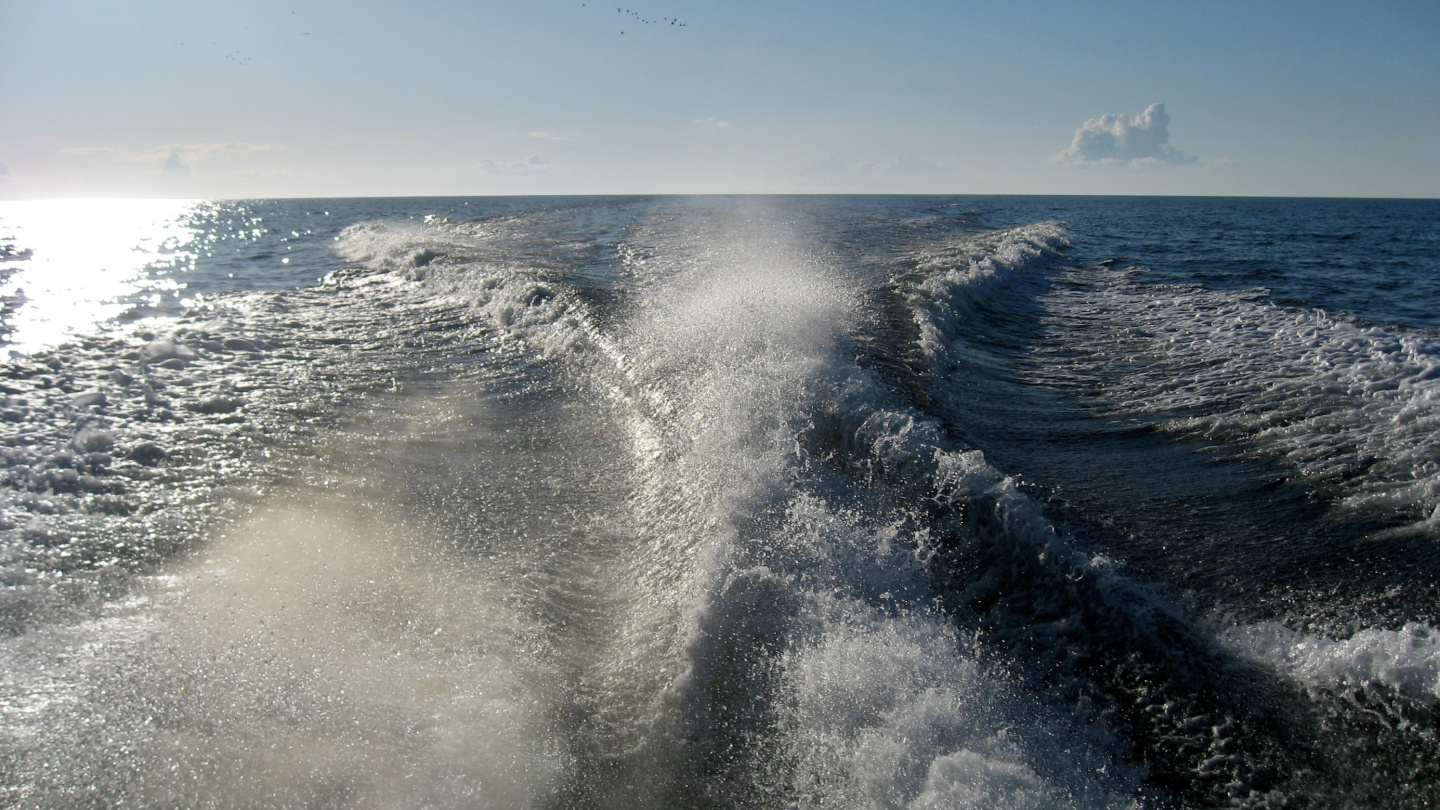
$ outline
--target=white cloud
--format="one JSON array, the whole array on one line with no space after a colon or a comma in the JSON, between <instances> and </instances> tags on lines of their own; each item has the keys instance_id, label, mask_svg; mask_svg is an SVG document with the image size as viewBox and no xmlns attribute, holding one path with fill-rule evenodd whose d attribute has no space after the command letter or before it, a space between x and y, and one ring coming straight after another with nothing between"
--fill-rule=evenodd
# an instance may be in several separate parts
<instances>
[{"instance_id":1,"label":"white cloud","mask_svg":"<svg viewBox=\"0 0 1440 810\"><path fill-rule=\"evenodd\" d=\"M163 161L168 172L170 168L172 158L178 165L182 154L190 162L204 161L217 158L228 158L281 150L282 146L275 144L254 144L242 142L170 144L146 150L130 150L111 147L81 147L60 149L59 153L95 160L128 163L149 163Z\"/></svg>"},{"instance_id":2,"label":"white cloud","mask_svg":"<svg viewBox=\"0 0 1440 810\"><path fill-rule=\"evenodd\" d=\"M1122 115L1107 114L1085 122L1076 132L1069 148L1052 158L1052 162L1081 167L1113 165L1130 165L1136 168L1148 168L1166 165L1195 163L1198 158L1183 153L1168 145L1170 116L1166 113L1163 102L1150 105L1142 114L1132 118Z\"/></svg>"},{"instance_id":3,"label":"white cloud","mask_svg":"<svg viewBox=\"0 0 1440 810\"><path fill-rule=\"evenodd\" d=\"M850 166L836 158L830 157L811 164L801 169L798 174L802 177L824 180L831 180L847 178L853 174Z\"/></svg>"},{"instance_id":4,"label":"white cloud","mask_svg":"<svg viewBox=\"0 0 1440 810\"><path fill-rule=\"evenodd\" d=\"M904 176L925 176L937 174L943 171L942 167L935 162L924 158L898 157L891 159L882 165L880 172L885 175Z\"/></svg>"},{"instance_id":5,"label":"white cloud","mask_svg":"<svg viewBox=\"0 0 1440 810\"><path fill-rule=\"evenodd\" d=\"M537 153L529 156L522 161L495 161L487 159L474 164L470 168L476 169L485 174L530 173L544 171L550 168L550 160L542 153Z\"/></svg>"},{"instance_id":6,"label":"white cloud","mask_svg":"<svg viewBox=\"0 0 1440 810\"><path fill-rule=\"evenodd\" d=\"M869 162L852 165L831 157L803 167L798 174L803 177L827 181L852 179L881 180L934 176L945 173L945 168L930 159L909 157L894 157L878 163Z\"/></svg>"},{"instance_id":7,"label":"white cloud","mask_svg":"<svg viewBox=\"0 0 1440 810\"><path fill-rule=\"evenodd\" d=\"M283 146L276 144L255 144L240 142L224 142L222 143L204 143L171 145L163 148L184 152L191 160L201 160L219 157L235 157L252 154L283 150Z\"/></svg>"},{"instance_id":8,"label":"white cloud","mask_svg":"<svg viewBox=\"0 0 1440 810\"><path fill-rule=\"evenodd\" d=\"M535 131L527 134L527 137L550 141L559 142L572 140L572 137L546 131Z\"/></svg>"},{"instance_id":9,"label":"white cloud","mask_svg":"<svg viewBox=\"0 0 1440 810\"><path fill-rule=\"evenodd\" d=\"M706 118L695 119L691 122L698 125L720 129L730 128L731 124L729 122L718 120L712 117L704 117Z\"/></svg>"},{"instance_id":10,"label":"white cloud","mask_svg":"<svg viewBox=\"0 0 1440 810\"><path fill-rule=\"evenodd\" d=\"M133 153L110 147L77 147L75 148L63 148L58 151L62 154L85 158L98 159L134 160Z\"/></svg>"},{"instance_id":11,"label":"white cloud","mask_svg":"<svg viewBox=\"0 0 1440 810\"><path fill-rule=\"evenodd\" d=\"M164 172L169 175L176 177L187 177L191 169L180 162L180 150L172 150L162 166Z\"/></svg>"}]
</instances>

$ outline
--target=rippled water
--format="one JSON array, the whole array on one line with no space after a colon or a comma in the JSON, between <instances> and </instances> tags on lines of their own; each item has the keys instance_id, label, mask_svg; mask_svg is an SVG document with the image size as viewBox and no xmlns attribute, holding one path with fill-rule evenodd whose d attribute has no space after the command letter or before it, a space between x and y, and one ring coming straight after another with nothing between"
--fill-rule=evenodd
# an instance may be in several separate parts
<instances>
[{"instance_id":1,"label":"rippled water","mask_svg":"<svg viewBox=\"0 0 1440 810\"><path fill-rule=\"evenodd\" d=\"M1417 201L986 197L659 198L16 202L0 205L5 364L0 503L0 785L15 806L1064 807L1415 807L1437 798L1440 526L1439 202Z\"/></svg>"}]
</instances>

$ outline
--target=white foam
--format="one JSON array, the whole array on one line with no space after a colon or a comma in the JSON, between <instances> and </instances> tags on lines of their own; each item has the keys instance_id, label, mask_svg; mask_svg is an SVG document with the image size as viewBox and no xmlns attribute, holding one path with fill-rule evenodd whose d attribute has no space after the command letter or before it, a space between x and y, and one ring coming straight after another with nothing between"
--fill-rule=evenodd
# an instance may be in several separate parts
<instances>
[{"instance_id":1,"label":"white foam","mask_svg":"<svg viewBox=\"0 0 1440 810\"><path fill-rule=\"evenodd\" d=\"M629 268L647 298L639 317L615 343L639 444L659 450L643 453L636 517L652 540L636 559L638 587L626 639L658 639L680 662L665 688L674 735L704 751L738 707L763 698L779 725L760 746L776 754L747 777L793 793L801 806L962 807L997 801L1036 807L1129 807L1137 776L1119 761L1115 740L1068 711L1042 706L1002 672L981 664L948 617L931 609L929 536L904 515L837 506L802 482L841 459L818 459L813 434L816 419L837 418L850 462L869 470L872 485L936 491L958 503L980 493L1020 494L976 452L944 453L936 428L908 414L877 408L886 395L851 361L844 335L856 294L772 223L741 221L710 236L691 251L634 249L647 260ZM1033 255L1020 238L1015 256Z\"/></svg>"},{"instance_id":2,"label":"white foam","mask_svg":"<svg viewBox=\"0 0 1440 810\"><path fill-rule=\"evenodd\" d=\"M916 810L985 810L989 808L1002 807L1018 810L1035 810L1059 806L1074 806L1069 802L1061 802L1032 769L1018 763L988 758L967 748L957 753L935 760L930 768L923 793L909 805Z\"/></svg>"},{"instance_id":3,"label":"white foam","mask_svg":"<svg viewBox=\"0 0 1440 810\"><path fill-rule=\"evenodd\" d=\"M6 718L7 755L36 806L57 806L80 795L87 803L300 806L341 801L350 806L547 806L569 764L562 737L552 727L556 681L535 634L496 592L498 587L473 559L447 558L422 542L426 537L377 510L355 511L340 497L272 503L189 562L151 584L154 597L112 607L107 618L73 627L53 626L1 645L0 716ZM86 733L92 717L103 723L104 735Z\"/></svg>"},{"instance_id":4,"label":"white foam","mask_svg":"<svg viewBox=\"0 0 1440 810\"><path fill-rule=\"evenodd\" d=\"M1047 297L1053 328L1068 336L1049 367L1055 377L1104 394L1098 403L1118 417L1156 420L1162 429L1222 442L1246 454L1279 459L1311 485L1327 492L1348 508L1381 510L1436 525L1440 507L1440 342L1425 334L1352 324L1318 311L1280 307L1251 294L1133 283L1124 271L1088 267L1074 272L1078 284ZM1112 370L1116 362L1124 363L1124 374Z\"/></svg>"},{"instance_id":5,"label":"white foam","mask_svg":"<svg viewBox=\"0 0 1440 810\"><path fill-rule=\"evenodd\" d=\"M1003 674L988 670L943 618L919 612L894 615L841 599L816 608L836 613L815 642L791 652L785 663L785 757L796 764L790 779L802 805L929 808L948 807L1118 808L1139 806L1134 799L1112 790L1136 787L1122 778L1106 788L1095 775L1118 770L1109 739L1079 736L1027 700Z\"/></svg>"},{"instance_id":6,"label":"white foam","mask_svg":"<svg viewBox=\"0 0 1440 810\"><path fill-rule=\"evenodd\" d=\"M1283 675L1309 688L1339 691L1383 684L1405 695L1430 699L1440 698L1440 634L1426 624L1410 623L1398 630L1364 629L1345 639L1334 639L1298 632L1274 621L1234 629L1225 636L1228 642L1247 656L1273 667Z\"/></svg>"},{"instance_id":7,"label":"white foam","mask_svg":"<svg viewBox=\"0 0 1440 810\"><path fill-rule=\"evenodd\" d=\"M1026 273L1046 261L1054 259L1060 249L1071 244L1068 232L1062 224L1050 222L980 234L943 247L930 249L912 258L921 277L912 294L911 304L915 320L920 329L920 346L935 363L943 360L960 322L977 307L983 306L1024 280Z\"/></svg>"},{"instance_id":8,"label":"white foam","mask_svg":"<svg viewBox=\"0 0 1440 810\"><path fill-rule=\"evenodd\" d=\"M957 342L969 313L979 306L1004 308L1003 294L1018 294L1036 300L1044 331L1064 337L1034 359L1045 368L1046 383L1082 389L1113 416L1157 422L1162 429L1218 440L1243 452L1283 460L1294 472L1347 507L1395 512L1432 528L1440 524L1440 342L1425 333L1356 325L1321 312L1280 307L1253 293L1135 283L1133 269L1108 267L1058 268L1060 283L1020 290L1036 264L1052 259L1069 240L1062 225L1044 223L980 236L914 257L921 279L914 285L911 304L921 331L919 345L940 371L951 352L960 352L971 364L984 361L981 349Z\"/></svg>"},{"instance_id":9,"label":"white foam","mask_svg":"<svg viewBox=\"0 0 1440 810\"><path fill-rule=\"evenodd\" d=\"M365 223L344 229L336 250L359 267L360 272L331 275L330 284L351 287L377 284L422 285L426 294L467 307L507 338L525 340L550 358L562 358L587 347L588 319L584 310L563 285L547 279L544 270L519 261L513 256L513 232L502 223L460 223L438 218L429 218L422 224Z\"/></svg>"}]
</instances>

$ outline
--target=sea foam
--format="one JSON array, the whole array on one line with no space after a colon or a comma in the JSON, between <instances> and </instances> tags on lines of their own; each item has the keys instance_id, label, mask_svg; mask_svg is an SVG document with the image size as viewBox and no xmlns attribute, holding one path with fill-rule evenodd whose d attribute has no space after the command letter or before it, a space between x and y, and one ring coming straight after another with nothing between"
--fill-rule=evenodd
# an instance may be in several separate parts
<instances>
[{"instance_id":1,"label":"sea foam","mask_svg":"<svg viewBox=\"0 0 1440 810\"><path fill-rule=\"evenodd\" d=\"M1349 637L1337 639L1296 631L1276 622L1265 622L1235 629L1226 634L1227 641L1245 654L1274 668L1282 674L1309 688L1336 691L1379 685L1391 688L1402 694L1431 700L1440 699L1440 634L1426 624L1409 623L1397 630L1374 628L1361 629Z\"/></svg>"}]
</instances>

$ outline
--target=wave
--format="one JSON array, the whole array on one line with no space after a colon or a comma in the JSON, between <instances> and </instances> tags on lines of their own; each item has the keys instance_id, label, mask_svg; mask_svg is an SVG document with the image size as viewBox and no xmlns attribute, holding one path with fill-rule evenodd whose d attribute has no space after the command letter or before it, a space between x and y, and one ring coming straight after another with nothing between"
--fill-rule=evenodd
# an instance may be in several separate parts
<instances>
[{"instance_id":1,"label":"wave","mask_svg":"<svg viewBox=\"0 0 1440 810\"><path fill-rule=\"evenodd\" d=\"M1318 311L1282 307L1264 300L1263 295L1206 290L1198 287L1138 284L1134 271L1095 267L1055 318L1070 339L1071 360L1062 366L1075 387L1098 389L1095 406L1116 418L1140 421L1171 434L1196 438L1227 449L1236 458L1277 459L1317 494L1349 510L1404 517L1418 530L1434 532L1440 515L1440 467L1435 436L1440 435L1440 343L1427 333L1358 325Z\"/></svg>"},{"instance_id":2,"label":"wave","mask_svg":"<svg viewBox=\"0 0 1440 810\"><path fill-rule=\"evenodd\" d=\"M1014 294L1016 286L1025 284L1026 276L1053 262L1072 242L1064 224L1052 222L1018 227L979 235L917 253L910 261L913 286L909 287L910 306L920 330L919 345L934 363L944 363L964 319L1002 297Z\"/></svg>"},{"instance_id":3,"label":"wave","mask_svg":"<svg viewBox=\"0 0 1440 810\"><path fill-rule=\"evenodd\" d=\"M616 407L631 431L636 467L630 522L639 542L624 564L630 595L605 678L654 697L654 702L599 709L597 724L630 752L611 765L630 775L609 785L639 803L676 802L680 784L703 784L720 804L752 804L767 796L802 805L1010 801L1024 805L1128 806L1157 789L1188 802L1262 804L1294 791L1320 752L1286 713L1292 697L1104 555L1078 549L1019 485L955 435L955 423L923 414L851 358L869 316L853 307L868 296L769 222L739 217L708 225L663 222L632 228L617 255L632 299L627 318L602 321L581 296L559 282L536 288L537 272L478 256L453 229L419 249L402 238L368 266L468 300L499 327L572 369ZM931 399L947 403L956 368L983 373L993 334L976 339L975 318L1051 290L1071 238L1057 222L974 236L914 254L892 283L907 302Z\"/></svg>"},{"instance_id":4,"label":"wave","mask_svg":"<svg viewBox=\"0 0 1440 810\"><path fill-rule=\"evenodd\" d=\"M921 333L918 340L931 375L1010 373L1003 350L1017 346L1037 354L1029 363L1048 387L1074 392L1098 414L1228 449L1233 458L1277 459L1317 494L1349 510L1407 518L1415 531L1434 532L1440 517L1440 471L1435 436L1440 434L1440 345L1429 332L1355 324L1320 311L1285 307L1266 301L1265 291L1235 292L1183 285L1145 283L1142 268L1063 261L1073 239L1059 223L1042 223L980 235L916 252L901 283ZM1024 333L1007 344L1007 330Z\"/></svg>"},{"instance_id":5,"label":"wave","mask_svg":"<svg viewBox=\"0 0 1440 810\"><path fill-rule=\"evenodd\" d=\"M204 483L192 466L220 465L219 443L236 458L214 481L301 479L313 494L257 489L246 501L256 514L177 569L225 588L176 587L149 632L168 642L134 670L154 679L122 689L200 753L217 746L257 769L207 773L205 755L167 752L150 743L149 718L95 692L123 729L111 743L84 738L78 758L108 763L138 740L150 766L105 787L110 797L160 796L274 780L269 795L544 806L1066 807L1277 806L1295 797L1325 798L1354 774L1309 722L1310 699L1291 686L1307 677L1391 679L1398 690L1425 691L1424 669L1329 665L1276 665L1280 628L1221 638L1057 522L1031 490L970 441L955 389L1005 368L1004 334L976 332L993 313L1032 319L1068 273L1072 236L1057 222L971 235L907 252L883 280L847 273L798 221L757 205L699 201L614 218L545 211L473 222L361 223L343 231L335 247L351 263L314 290L217 297L164 332L129 331L93 351L65 348L53 359L101 370L103 352L133 353L141 376L103 392L135 413L90 401L83 425L53 441L139 446L163 407L191 430L162 433L172 457L153 489ZM292 763L240 750L308 717L354 720L325 741L295 733ZM374 739L386 744L363 779L344 760ZM1129 300L1089 300L1094 321L1133 316ZM386 685L413 673L430 671L425 691L395 697ZM255 654L268 672L230 690L214 686L249 667ZM392 790L373 774L398 774L420 759L418 782ZM75 724L38 706L24 728ZM290 459L246 469L239 459L273 451ZM1056 371L1083 377L1084 358ZM53 796L72 788L52 773ZM1423 643L1405 653L1428 662Z\"/></svg>"},{"instance_id":6,"label":"wave","mask_svg":"<svg viewBox=\"0 0 1440 810\"><path fill-rule=\"evenodd\" d=\"M976 451L951 450L935 426L884 403L888 395L848 358L857 292L773 225L740 217L720 229L633 228L619 271L640 297L635 316L614 329L600 329L580 298L564 288L536 297L532 272L477 260L476 233L439 222L401 233L368 225L349 234L368 271L404 278L470 301L503 327L579 373L628 417L637 465L631 522L638 542L625 563L628 602L603 679L653 696L653 703L602 705L597 721L627 754L616 765L631 777L610 784L640 803L684 803L680 786L694 780L722 803L752 803L770 795L796 805L867 802L882 806L966 806L998 800L1033 806L1131 807L1139 772L1099 721L1035 701L1004 666L988 658L936 604L932 565L940 544L915 495L933 489L932 501L961 509L970 487L995 488L1003 480ZM1087 739L1083 750L1056 741Z\"/></svg>"},{"instance_id":7,"label":"wave","mask_svg":"<svg viewBox=\"0 0 1440 810\"><path fill-rule=\"evenodd\" d=\"M1227 634L1227 640L1243 653L1277 669L1281 673L1311 689L1337 691L1383 686L1399 694L1427 700L1440 699L1440 634L1427 625L1412 622L1397 630L1364 628L1343 640L1299 632L1276 622L1267 622L1235 629Z\"/></svg>"}]
</instances>

